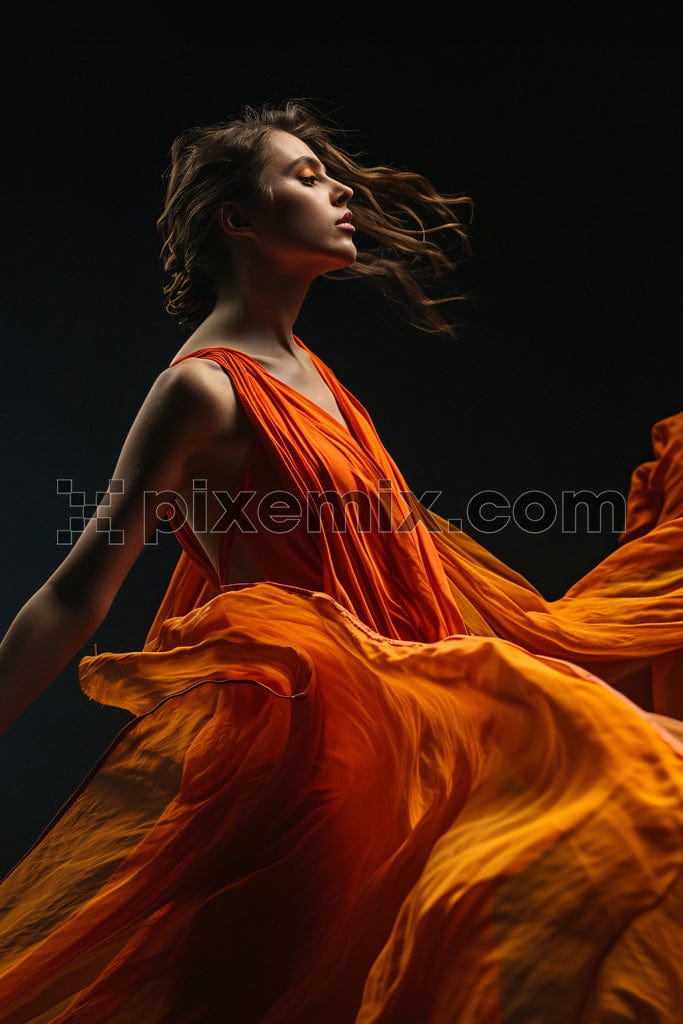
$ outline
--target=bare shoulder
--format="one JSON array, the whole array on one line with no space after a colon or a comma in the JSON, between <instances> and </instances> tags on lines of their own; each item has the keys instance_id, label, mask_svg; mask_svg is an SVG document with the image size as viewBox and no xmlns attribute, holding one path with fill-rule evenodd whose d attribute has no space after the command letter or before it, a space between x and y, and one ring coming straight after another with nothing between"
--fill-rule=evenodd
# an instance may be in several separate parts
<instances>
[{"instance_id":1,"label":"bare shoulder","mask_svg":"<svg viewBox=\"0 0 683 1024\"><path fill-rule=\"evenodd\" d=\"M179 400L204 402L221 401L225 404L226 397L236 401L235 391L230 378L216 362L201 358L188 358L180 362L172 364L160 372L156 382L157 386L168 390L169 394Z\"/></svg>"},{"instance_id":2,"label":"bare shoulder","mask_svg":"<svg viewBox=\"0 0 683 1024\"><path fill-rule=\"evenodd\" d=\"M185 360L167 367L160 372L152 384L145 403L151 413L184 421L200 418L205 427L212 427L222 433L240 427L242 418L241 408L231 380L216 362L198 358Z\"/></svg>"}]
</instances>

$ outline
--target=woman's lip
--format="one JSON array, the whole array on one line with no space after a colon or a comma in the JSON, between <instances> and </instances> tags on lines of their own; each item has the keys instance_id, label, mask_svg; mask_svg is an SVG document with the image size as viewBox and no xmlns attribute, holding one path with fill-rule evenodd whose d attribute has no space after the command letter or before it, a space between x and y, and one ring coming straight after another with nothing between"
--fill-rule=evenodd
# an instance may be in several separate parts
<instances>
[{"instance_id":1,"label":"woman's lip","mask_svg":"<svg viewBox=\"0 0 683 1024\"><path fill-rule=\"evenodd\" d=\"M355 232L355 228L350 221L339 221L336 226L341 229L344 229L351 232Z\"/></svg>"}]
</instances>

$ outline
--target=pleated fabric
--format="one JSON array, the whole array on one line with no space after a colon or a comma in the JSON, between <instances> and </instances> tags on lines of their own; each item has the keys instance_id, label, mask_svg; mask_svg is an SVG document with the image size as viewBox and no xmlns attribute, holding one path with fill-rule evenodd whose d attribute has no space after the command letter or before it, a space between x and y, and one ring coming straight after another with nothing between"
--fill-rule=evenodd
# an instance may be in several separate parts
<instances>
[{"instance_id":1,"label":"pleated fabric","mask_svg":"<svg viewBox=\"0 0 683 1024\"><path fill-rule=\"evenodd\" d=\"M654 429L655 458L633 474L626 531L616 551L554 603L475 542L420 505L378 438L368 412L298 338L336 399L345 425L236 350L221 347L200 353L223 366L260 439L241 486L251 493L255 531L239 535L263 570L263 582L226 585L187 528L178 530L183 552L142 651L87 656L80 663L81 687L88 698L131 712L128 723L41 837L0 885L0 1021L4 1024L322 1024L675 1024L683 1007L683 735L663 707L648 714L608 684L637 669L663 667L672 688L683 634L681 415L665 420ZM343 530L322 497L343 495ZM289 530L271 530L275 499ZM225 533L223 563L234 538Z\"/></svg>"}]
</instances>

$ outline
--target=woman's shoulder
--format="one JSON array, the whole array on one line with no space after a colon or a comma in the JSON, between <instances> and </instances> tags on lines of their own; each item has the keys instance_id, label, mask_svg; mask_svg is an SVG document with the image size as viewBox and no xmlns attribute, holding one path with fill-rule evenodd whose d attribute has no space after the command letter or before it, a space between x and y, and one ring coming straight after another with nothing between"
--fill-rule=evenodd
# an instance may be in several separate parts
<instances>
[{"instance_id":1,"label":"woman's shoulder","mask_svg":"<svg viewBox=\"0 0 683 1024\"><path fill-rule=\"evenodd\" d=\"M241 421L239 402L230 378L216 362L201 358L184 358L179 361L175 359L168 365L160 370L150 386L139 414L151 423L156 422L179 425L195 430L201 424L212 433L233 432Z\"/></svg>"}]
</instances>

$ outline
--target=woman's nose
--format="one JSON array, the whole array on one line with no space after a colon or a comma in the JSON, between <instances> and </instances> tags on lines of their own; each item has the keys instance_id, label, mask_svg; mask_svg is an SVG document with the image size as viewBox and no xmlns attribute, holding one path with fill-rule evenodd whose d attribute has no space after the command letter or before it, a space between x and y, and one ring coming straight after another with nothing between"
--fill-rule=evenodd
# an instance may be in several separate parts
<instances>
[{"instance_id":1,"label":"woman's nose","mask_svg":"<svg viewBox=\"0 0 683 1024\"><path fill-rule=\"evenodd\" d=\"M335 182L334 201L336 205L342 205L350 200L354 194L352 188L339 182Z\"/></svg>"}]
</instances>

